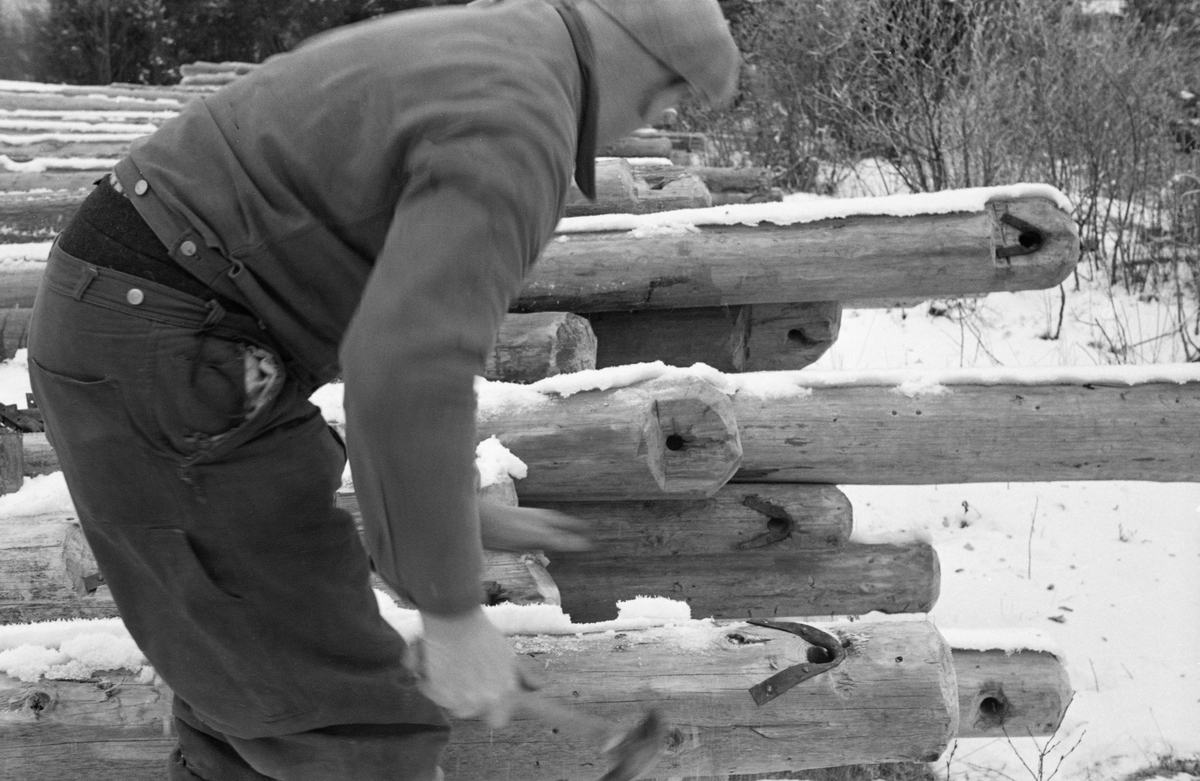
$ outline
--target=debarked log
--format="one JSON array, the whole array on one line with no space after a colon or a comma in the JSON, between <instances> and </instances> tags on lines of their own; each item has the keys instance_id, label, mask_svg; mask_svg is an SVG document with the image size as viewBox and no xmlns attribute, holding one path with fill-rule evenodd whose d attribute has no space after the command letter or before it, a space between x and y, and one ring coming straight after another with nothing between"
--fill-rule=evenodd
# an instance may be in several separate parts
<instances>
[{"instance_id":1,"label":"debarked log","mask_svg":"<svg viewBox=\"0 0 1200 781\"><path fill-rule=\"evenodd\" d=\"M720 622L704 634L668 629L600 636L513 638L517 651L532 658L546 695L631 727L646 707L658 708L671 725L663 758L645 774L649 777L707 776L890 761L933 761L957 732L958 713L951 651L934 628L924 621L844 624L827 626L847 650L842 664L794 687L759 706L747 691L790 665L822 660L822 652L790 633L738 623ZM460 723L443 763L448 779L467 781L497 778L497 772L532 781L596 777L604 769L594 747L558 733L551 726L520 718L506 729L490 730L478 722Z\"/></svg>"},{"instance_id":2,"label":"debarked log","mask_svg":"<svg viewBox=\"0 0 1200 781\"><path fill-rule=\"evenodd\" d=\"M867 214L788 225L699 225L697 232L647 230L641 238L630 237L628 229L562 234L548 245L520 295L517 309L586 312L809 301L846 301L867 298L950 296L1054 287L1072 271L1079 255L1078 233L1070 215L1045 198L993 201L979 211L899 217ZM1014 218L1028 227L1022 231L1001 220Z\"/></svg>"},{"instance_id":3,"label":"debarked log","mask_svg":"<svg viewBox=\"0 0 1200 781\"><path fill-rule=\"evenodd\" d=\"M29 326L32 310L28 308L14 308L10 309L0 309L0 344L2 344L2 360L12 359L17 350L27 347Z\"/></svg>"},{"instance_id":4,"label":"debarked log","mask_svg":"<svg viewBox=\"0 0 1200 781\"><path fill-rule=\"evenodd\" d=\"M1200 452L1194 446L1200 434L1200 382L1151 382L1133 385L1082 381L1078 384L952 384L906 395L893 386L851 385L811 388L811 394L766 400L738 394L733 399L745 454L742 467L734 479L741 482L806 482L840 484L926 484L1087 480L1200 481Z\"/></svg>"},{"instance_id":5,"label":"debarked log","mask_svg":"<svg viewBox=\"0 0 1200 781\"><path fill-rule=\"evenodd\" d=\"M958 717L951 651L930 623L903 622L826 625L848 652L840 666L801 683L759 707L747 691L789 665L808 662L817 650L794 634L730 621L697 630L663 629L577 636L512 638L518 652L534 661L530 665L545 694L573 707L631 726L647 707L659 708L670 724L663 756L647 777L708 776L891 761L933 761L955 735ZM38 781L83 777L97 781L140 781L161 778L165 755L174 743L162 737L169 693L130 674L104 674L95 680L22 683L0 675L0 696L12 705L0 718L0 776ZM449 781L493 781L498 778L544 781L596 778L606 767L595 746L538 721L521 718L496 731L479 722L457 722L442 764Z\"/></svg>"},{"instance_id":6,"label":"debarked log","mask_svg":"<svg viewBox=\"0 0 1200 781\"><path fill-rule=\"evenodd\" d=\"M596 368L597 342L594 332L586 319L570 313L543 312L524 314L512 314L505 317L495 345L487 358L486 379L509 382L526 383L552 376Z\"/></svg>"},{"instance_id":7,"label":"debarked log","mask_svg":"<svg viewBox=\"0 0 1200 781\"><path fill-rule=\"evenodd\" d=\"M477 419L477 434L480 440L494 436L529 467L528 474L516 487L522 502L549 500L666 499L710 496L726 483L741 462L742 450L730 398L703 380L662 378L614 390L581 392L564 398L547 396L539 402L481 406Z\"/></svg>"},{"instance_id":8,"label":"debarked log","mask_svg":"<svg viewBox=\"0 0 1200 781\"><path fill-rule=\"evenodd\" d=\"M957 676L960 717L959 738L995 738L1051 735L1056 731L1073 696L1072 686L1062 662L1052 653L1034 650L1003 651L999 650L980 651L955 649L954 657Z\"/></svg>"},{"instance_id":9,"label":"debarked log","mask_svg":"<svg viewBox=\"0 0 1200 781\"><path fill-rule=\"evenodd\" d=\"M935 549L925 542L899 544L871 544L847 543L836 548L777 550L770 546L724 552L672 555L669 550L651 554L633 555L616 546L598 545L589 552L556 553L550 568L561 593L562 607L576 621L600 621L615 618L614 602L642 596L660 596L687 602L695 617L740 618L770 618L780 615L833 616L865 614L874 611L890 614L928 612L936 603L940 590L940 567Z\"/></svg>"},{"instance_id":10,"label":"debarked log","mask_svg":"<svg viewBox=\"0 0 1200 781\"><path fill-rule=\"evenodd\" d=\"M80 527L75 518L53 515L0 518L0 624L24 623L65 618L95 618L116 616L117 611Z\"/></svg>"},{"instance_id":11,"label":"debarked log","mask_svg":"<svg viewBox=\"0 0 1200 781\"><path fill-rule=\"evenodd\" d=\"M601 368L660 360L670 365L687 366L700 362L725 372L801 369L819 359L836 340L840 329L842 306L837 302L806 302L793 304L768 304L591 313L587 315L597 339L597 366Z\"/></svg>"},{"instance_id":12,"label":"debarked log","mask_svg":"<svg viewBox=\"0 0 1200 781\"><path fill-rule=\"evenodd\" d=\"M851 533L853 512L849 498L835 486L808 484L728 484L710 498L685 500L575 502L527 502L527 506L550 508L583 520L596 548L631 557L718 554L769 548L790 551L831 548L846 543Z\"/></svg>"}]
</instances>

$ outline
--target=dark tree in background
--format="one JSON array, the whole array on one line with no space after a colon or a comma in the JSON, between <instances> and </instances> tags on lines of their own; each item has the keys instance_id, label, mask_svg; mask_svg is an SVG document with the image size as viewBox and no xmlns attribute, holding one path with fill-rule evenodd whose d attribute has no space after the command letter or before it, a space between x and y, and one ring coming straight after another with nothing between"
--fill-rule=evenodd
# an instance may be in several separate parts
<instances>
[{"instance_id":1,"label":"dark tree in background","mask_svg":"<svg viewBox=\"0 0 1200 781\"><path fill-rule=\"evenodd\" d=\"M274 54L286 51L318 32L389 13L435 5L458 4L467 0L50 0L38 28L39 65L32 77L39 80L86 84L118 82L162 84L178 82L180 65L200 60L259 62Z\"/></svg>"}]
</instances>

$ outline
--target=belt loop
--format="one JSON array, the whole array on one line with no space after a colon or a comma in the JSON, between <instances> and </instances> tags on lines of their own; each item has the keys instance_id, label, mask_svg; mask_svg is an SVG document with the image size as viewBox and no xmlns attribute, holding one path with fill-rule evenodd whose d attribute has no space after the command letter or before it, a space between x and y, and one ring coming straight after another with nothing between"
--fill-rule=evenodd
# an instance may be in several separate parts
<instances>
[{"instance_id":1,"label":"belt loop","mask_svg":"<svg viewBox=\"0 0 1200 781\"><path fill-rule=\"evenodd\" d=\"M76 285L72 295L75 300L81 301L84 294L93 281L99 276L99 271L95 266L89 265L85 265L82 271L82 275Z\"/></svg>"},{"instance_id":2,"label":"belt loop","mask_svg":"<svg viewBox=\"0 0 1200 781\"><path fill-rule=\"evenodd\" d=\"M208 313L200 328L201 331L205 331L217 325L225 316L227 312L217 299L209 300L207 304Z\"/></svg>"}]
</instances>

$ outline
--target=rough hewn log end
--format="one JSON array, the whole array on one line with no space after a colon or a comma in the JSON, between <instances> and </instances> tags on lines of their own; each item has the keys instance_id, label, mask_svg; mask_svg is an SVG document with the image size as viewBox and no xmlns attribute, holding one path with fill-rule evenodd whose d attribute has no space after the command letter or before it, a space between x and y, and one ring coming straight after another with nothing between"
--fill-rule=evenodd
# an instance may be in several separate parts
<instances>
[{"instance_id":1,"label":"rough hewn log end","mask_svg":"<svg viewBox=\"0 0 1200 781\"><path fill-rule=\"evenodd\" d=\"M997 284L994 289L1013 291L1056 287L1073 271L1080 257L1080 243L1078 229L1070 215L1048 199L1033 197L1016 200L993 200L987 204L993 216L993 254Z\"/></svg>"},{"instance_id":2,"label":"rough hewn log end","mask_svg":"<svg viewBox=\"0 0 1200 781\"><path fill-rule=\"evenodd\" d=\"M644 387L654 397L644 430L644 444L648 466L663 492L675 496L710 497L733 476L741 462L743 453L738 429L729 397L701 379L654 381Z\"/></svg>"},{"instance_id":3,"label":"rough hewn log end","mask_svg":"<svg viewBox=\"0 0 1200 781\"><path fill-rule=\"evenodd\" d=\"M1048 736L1057 729L1073 696L1073 690L1065 668L1053 654L1039 651L1025 650L1009 653L999 650L980 651L956 649L954 655L957 676L960 719L959 737Z\"/></svg>"}]
</instances>

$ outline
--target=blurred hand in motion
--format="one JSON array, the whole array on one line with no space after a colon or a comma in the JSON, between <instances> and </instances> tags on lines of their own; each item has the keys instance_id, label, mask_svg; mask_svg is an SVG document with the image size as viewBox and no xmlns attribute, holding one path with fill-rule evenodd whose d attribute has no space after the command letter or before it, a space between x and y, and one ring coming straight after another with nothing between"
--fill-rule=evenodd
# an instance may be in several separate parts
<instances>
[{"instance_id":1,"label":"blurred hand in motion","mask_svg":"<svg viewBox=\"0 0 1200 781\"><path fill-rule=\"evenodd\" d=\"M462 614L443 616L423 612L424 636L410 644L407 664L418 678L420 690L431 700L448 711L451 716L462 719L484 718L491 727L504 726L511 718L522 684L515 654L508 640L487 618L480 606Z\"/></svg>"},{"instance_id":2,"label":"blurred hand in motion","mask_svg":"<svg viewBox=\"0 0 1200 781\"><path fill-rule=\"evenodd\" d=\"M543 509L512 507L481 499L479 503L482 544L485 549L507 551L519 551L536 550L566 552L588 550L592 544L586 535L587 526L584 521L556 511Z\"/></svg>"}]
</instances>

